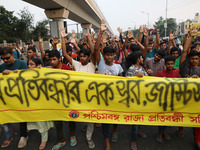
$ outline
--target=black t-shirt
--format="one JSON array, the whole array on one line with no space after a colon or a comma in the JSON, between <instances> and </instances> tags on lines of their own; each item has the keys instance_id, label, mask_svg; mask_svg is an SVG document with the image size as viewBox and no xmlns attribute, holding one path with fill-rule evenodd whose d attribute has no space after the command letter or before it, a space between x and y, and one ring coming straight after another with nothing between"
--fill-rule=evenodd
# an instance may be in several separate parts
<instances>
[{"instance_id":1,"label":"black t-shirt","mask_svg":"<svg viewBox=\"0 0 200 150\"><path fill-rule=\"evenodd\" d=\"M180 73L181 77L189 77L187 76L193 77L191 76L196 75L200 76L200 67L198 66L194 68L190 68L189 64L188 63L186 59L180 66L179 69L180 69Z\"/></svg>"},{"instance_id":2,"label":"black t-shirt","mask_svg":"<svg viewBox=\"0 0 200 150\"><path fill-rule=\"evenodd\" d=\"M45 57L43 60L44 67L50 68L52 66L50 61L46 61Z\"/></svg>"}]
</instances>

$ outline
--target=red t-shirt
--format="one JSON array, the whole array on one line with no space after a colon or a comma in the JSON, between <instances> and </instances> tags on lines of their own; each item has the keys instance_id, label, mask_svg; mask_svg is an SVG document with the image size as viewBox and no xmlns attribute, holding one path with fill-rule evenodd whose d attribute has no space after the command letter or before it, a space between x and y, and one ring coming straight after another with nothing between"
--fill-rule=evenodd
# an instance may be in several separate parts
<instances>
[{"instance_id":1,"label":"red t-shirt","mask_svg":"<svg viewBox=\"0 0 200 150\"><path fill-rule=\"evenodd\" d=\"M155 76L160 77L174 78L181 78L180 74L174 70L172 72L168 72L165 70L161 70L163 71L158 71L157 75Z\"/></svg>"},{"instance_id":2,"label":"red t-shirt","mask_svg":"<svg viewBox=\"0 0 200 150\"><path fill-rule=\"evenodd\" d=\"M62 65L61 69L66 70L71 70L71 68L69 66L62 63ZM51 67L54 68L56 67Z\"/></svg>"},{"instance_id":3,"label":"red t-shirt","mask_svg":"<svg viewBox=\"0 0 200 150\"><path fill-rule=\"evenodd\" d=\"M114 60L115 65L116 64L120 64L118 61Z\"/></svg>"}]
</instances>

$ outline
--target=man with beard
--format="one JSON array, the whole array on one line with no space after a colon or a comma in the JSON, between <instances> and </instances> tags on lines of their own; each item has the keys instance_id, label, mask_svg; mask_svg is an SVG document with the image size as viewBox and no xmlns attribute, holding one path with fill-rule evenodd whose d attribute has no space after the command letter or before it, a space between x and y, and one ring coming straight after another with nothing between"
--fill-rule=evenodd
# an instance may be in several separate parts
<instances>
[{"instance_id":1,"label":"man with beard","mask_svg":"<svg viewBox=\"0 0 200 150\"><path fill-rule=\"evenodd\" d=\"M153 71L152 76L156 76L157 72L162 70L166 69L164 59L162 59L165 55L165 51L161 49L159 49L154 56L154 58L150 58L146 60L144 64L144 68L148 70L149 72L150 70Z\"/></svg>"}]
</instances>

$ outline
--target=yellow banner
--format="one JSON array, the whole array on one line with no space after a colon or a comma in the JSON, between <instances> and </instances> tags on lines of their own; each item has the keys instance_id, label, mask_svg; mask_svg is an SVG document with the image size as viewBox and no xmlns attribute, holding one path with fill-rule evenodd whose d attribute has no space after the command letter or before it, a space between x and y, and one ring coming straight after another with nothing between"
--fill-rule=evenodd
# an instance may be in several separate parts
<instances>
[{"instance_id":1,"label":"yellow banner","mask_svg":"<svg viewBox=\"0 0 200 150\"><path fill-rule=\"evenodd\" d=\"M124 124L157 125L180 126L200 127L200 107L199 103L200 99L200 79L176 78L167 78L145 77L141 78L135 77L128 78L78 72L44 68L42 69L37 69L23 70L16 73L11 73L8 75L0 75L0 123L27 122L58 120L68 121L87 122L109 123Z\"/></svg>"}]
</instances>

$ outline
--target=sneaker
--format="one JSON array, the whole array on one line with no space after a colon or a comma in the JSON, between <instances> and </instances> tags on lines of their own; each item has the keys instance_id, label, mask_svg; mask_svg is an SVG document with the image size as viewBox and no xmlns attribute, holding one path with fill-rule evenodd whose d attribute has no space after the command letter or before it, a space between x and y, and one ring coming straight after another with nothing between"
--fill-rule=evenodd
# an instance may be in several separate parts
<instances>
[{"instance_id":1,"label":"sneaker","mask_svg":"<svg viewBox=\"0 0 200 150\"><path fill-rule=\"evenodd\" d=\"M27 144L28 137L21 137L19 143L18 144L18 148L24 148Z\"/></svg>"},{"instance_id":2,"label":"sneaker","mask_svg":"<svg viewBox=\"0 0 200 150\"><path fill-rule=\"evenodd\" d=\"M13 137L6 139L5 140L1 146L1 148L4 148L9 146L13 139Z\"/></svg>"}]
</instances>

